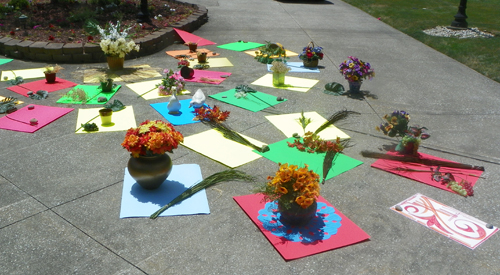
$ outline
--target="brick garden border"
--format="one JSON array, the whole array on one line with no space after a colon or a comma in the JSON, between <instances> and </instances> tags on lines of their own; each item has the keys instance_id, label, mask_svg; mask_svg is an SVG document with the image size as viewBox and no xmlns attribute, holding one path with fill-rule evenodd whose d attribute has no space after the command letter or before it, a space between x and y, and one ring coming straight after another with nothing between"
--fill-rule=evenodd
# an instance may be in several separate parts
<instances>
[{"instance_id":1,"label":"brick garden border","mask_svg":"<svg viewBox=\"0 0 500 275\"><path fill-rule=\"evenodd\" d=\"M30 61L52 62L59 63L95 63L106 62L106 57L99 45L87 43L62 43L40 42L31 41L27 40L23 41L6 37L0 37L0 53L7 57ZM163 28L144 37L133 40L140 45L140 52L134 51L126 55L126 59L132 59L153 54L161 50L179 40L180 38L173 28L181 29L188 32L192 32L200 27L208 21L208 10L203 6L172 0L167 2L176 2L182 4L189 5L198 9L186 18L173 24L169 27Z\"/></svg>"}]
</instances>

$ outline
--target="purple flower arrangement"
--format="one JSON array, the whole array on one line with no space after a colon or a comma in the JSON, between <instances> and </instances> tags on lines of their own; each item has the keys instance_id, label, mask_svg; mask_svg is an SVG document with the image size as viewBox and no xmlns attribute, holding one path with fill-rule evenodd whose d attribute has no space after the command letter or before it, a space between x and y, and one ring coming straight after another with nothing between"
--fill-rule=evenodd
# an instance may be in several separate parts
<instances>
[{"instance_id":1,"label":"purple flower arrangement","mask_svg":"<svg viewBox=\"0 0 500 275\"><path fill-rule=\"evenodd\" d=\"M366 78L370 79L374 77L375 73L368 62L364 62L356 57L350 56L349 55L348 59L341 63L339 67L340 72L344 77L344 78L350 82L361 82Z\"/></svg>"}]
</instances>

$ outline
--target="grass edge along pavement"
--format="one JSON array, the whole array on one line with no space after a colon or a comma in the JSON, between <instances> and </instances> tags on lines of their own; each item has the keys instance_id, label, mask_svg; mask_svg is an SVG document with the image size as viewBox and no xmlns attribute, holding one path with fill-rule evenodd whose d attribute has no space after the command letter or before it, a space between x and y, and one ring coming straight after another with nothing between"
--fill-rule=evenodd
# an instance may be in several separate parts
<instances>
[{"instance_id":1,"label":"grass edge along pavement","mask_svg":"<svg viewBox=\"0 0 500 275\"><path fill-rule=\"evenodd\" d=\"M500 83L500 56L498 52L500 45L500 11L497 0L468 0L466 10L467 20L469 28L475 28L496 35L492 38L472 38L440 37L427 35L422 31L440 26L450 26L458 9L460 0L443 0L439 1L431 0L410 1L400 0L342 0L345 2L362 10L376 18L419 41L452 58L491 79Z\"/></svg>"}]
</instances>

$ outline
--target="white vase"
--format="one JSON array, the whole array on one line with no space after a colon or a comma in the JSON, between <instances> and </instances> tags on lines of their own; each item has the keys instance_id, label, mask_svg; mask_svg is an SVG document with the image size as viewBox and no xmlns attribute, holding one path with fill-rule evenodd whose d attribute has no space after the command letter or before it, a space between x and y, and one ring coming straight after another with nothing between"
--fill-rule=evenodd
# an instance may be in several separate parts
<instances>
[{"instance_id":1,"label":"white vase","mask_svg":"<svg viewBox=\"0 0 500 275\"><path fill-rule=\"evenodd\" d=\"M201 89L198 89L195 94L194 94L190 103L190 107L198 108L204 105L206 99L205 95Z\"/></svg>"},{"instance_id":2,"label":"white vase","mask_svg":"<svg viewBox=\"0 0 500 275\"><path fill-rule=\"evenodd\" d=\"M178 114L181 108L181 105L177 97L177 94L175 90L171 97L167 106L168 111L169 109L169 114Z\"/></svg>"}]
</instances>

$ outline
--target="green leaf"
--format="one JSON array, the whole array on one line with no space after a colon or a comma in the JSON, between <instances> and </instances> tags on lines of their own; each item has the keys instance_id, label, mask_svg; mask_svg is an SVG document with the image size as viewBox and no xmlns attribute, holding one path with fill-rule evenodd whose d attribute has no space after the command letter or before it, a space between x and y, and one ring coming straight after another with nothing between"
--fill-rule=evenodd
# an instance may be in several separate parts
<instances>
[{"instance_id":1,"label":"green leaf","mask_svg":"<svg viewBox=\"0 0 500 275\"><path fill-rule=\"evenodd\" d=\"M324 93L327 94L336 95L334 96L342 95L346 93L345 88L339 83L336 82L326 83Z\"/></svg>"},{"instance_id":2,"label":"green leaf","mask_svg":"<svg viewBox=\"0 0 500 275\"><path fill-rule=\"evenodd\" d=\"M113 103L108 102L108 103L104 105L104 108L110 109L114 111L112 112L116 112L121 110L125 108L125 105L120 101L115 99L113 102Z\"/></svg>"}]
</instances>

